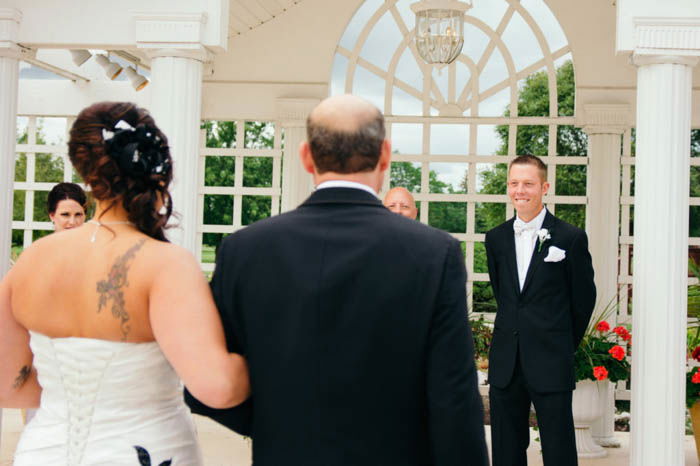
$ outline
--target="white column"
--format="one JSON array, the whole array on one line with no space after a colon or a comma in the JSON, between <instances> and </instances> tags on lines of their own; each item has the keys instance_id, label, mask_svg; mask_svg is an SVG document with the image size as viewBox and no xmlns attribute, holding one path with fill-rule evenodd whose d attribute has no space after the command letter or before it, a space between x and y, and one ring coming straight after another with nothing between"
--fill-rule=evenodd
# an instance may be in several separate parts
<instances>
[{"instance_id":1,"label":"white column","mask_svg":"<svg viewBox=\"0 0 700 466\"><path fill-rule=\"evenodd\" d=\"M586 124L583 129L588 134L588 151L589 161L587 177L588 208L586 219L590 251L592 256L597 292L596 314L606 308L617 304L617 290L619 243L619 225L621 136L629 125L630 119L630 111L628 105L600 104L585 104ZM609 384L609 390L601 395L603 415L592 427L593 437L597 444L607 447L619 447L621 443L614 437L614 417L615 411L614 384ZM617 325L617 312L612 312L607 319L612 326Z\"/></svg>"},{"instance_id":2,"label":"white column","mask_svg":"<svg viewBox=\"0 0 700 466\"><path fill-rule=\"evenodd\" d=\"M0 163L0 281L10 268L10 257L12 228L13 192L16 139L17 109L20 49L15 42L22 16L20 11L4 7L0 11L0 103ZM0 434L2 429L2 409L0 409Z\"/></svg>"},{"instance_id":3,"label":"white column","mask_svg":"<svg viewBox=\"0 0 700 466\"><path fill-rule=\"evenodd\" d=\"M151 57L151 111L160 129L166 134L174 164L174 179L171 188L174 210L178 216L174 221L178 226L169 230L168 235L170 240L186 248L196 255L197 246L196 241L199 222L197 214L199 144L202 95L202 75L205 56L202 52L171 49L161 49L148 52Z\"/></svg>"},{"instance_id":4,"label":"white column","mask_svg":"<svg viewBox=\"0 0 700 466\"><path fill-rule=\"evenodd\" d=\"M300 144L306 140L306 119L313 108L320 102L316 99L301 99L285 98L277 100L277 113L278 119L285 133L283 158L281 212L285 212L294 209L304 202L314 189L312 175L306 172L301 163L298 149Z\"/></svg>"},{"instance_id":5,"label":"white column","mask_svg":"<svg viewBox=\"0 0 700 466\"><path fill-rule=\"evenodd\" d=\"M696 58L678 56L634 55L634 62L638 67L635 193L634 251L633 346L631 420L631 464L635 466L680 466L684 464L686 311L687 305L687 284L689 153L691 106L692 68L697 62Z\"/></svg>"}]
</instances>

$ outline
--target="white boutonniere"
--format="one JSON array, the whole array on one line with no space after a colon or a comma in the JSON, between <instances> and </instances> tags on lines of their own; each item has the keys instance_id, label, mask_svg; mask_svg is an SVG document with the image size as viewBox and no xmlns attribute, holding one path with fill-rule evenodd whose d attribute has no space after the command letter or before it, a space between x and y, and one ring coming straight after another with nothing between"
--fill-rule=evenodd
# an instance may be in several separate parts
<instances>
[{"instance_id":1,"label":"white boutonniere","mask_svg":"<svg viewBox=\"0 0 700 466\"><path fill-rule=\"evenodd\" d=\"M542 247L544 243L545 242L550 239L551 239L551 236L547 228L542 228L537 231L538 240L539 244L538 248L538 252L541 252Z\"/></svg>"}]
</instances>

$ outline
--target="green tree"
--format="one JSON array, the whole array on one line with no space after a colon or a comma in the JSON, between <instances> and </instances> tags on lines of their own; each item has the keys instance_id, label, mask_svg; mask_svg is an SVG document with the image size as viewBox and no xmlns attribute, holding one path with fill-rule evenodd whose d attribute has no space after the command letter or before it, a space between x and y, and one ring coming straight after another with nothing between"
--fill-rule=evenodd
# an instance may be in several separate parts
<instances>
[{"instance_id":1,"label":"green tree","mask_svg":"<svg viewBox=\"0 0 700 466\"><path fill-rule=\"evenodd\" d=\"M430 202L428 223L432 226L454 233L466 233L466 202ZM390 188L403 187L413 193L421 192L421 166L415 166L410 162L395 162L391 164L390 177ZM436 171L430 170L429 175L429 193L451 194L460 193L453 186L438 179Z\"/></svg>"},{"instance_id":2,"label":"green tree","mask_svg":"<svg viewBox=\"0 0 700 466\"><path fill-rule=\"evenodd\" d=\"M252 149L274 148L274 128L270 122L246 122L244 129L244 141L237 141L237 129L235 121L206 121L202 125L206 135L206 146L210 148L227 148L242 147ZM205 162L205 186L214 186L233 187L235 183L235 156L207 156ZM243 167L243 187L272 187L273 158L268 157L245 157ZM229 225L233 223L233 211L234 207L233 196L227 195L204 195L204 224ZM271 215L272 199L268 196L244 196L242 201L241 216L242 224L247 225ZM215 247L222 240L223 234L207 233L202 240L206 246Z\"/></svg>"}]
</instances>

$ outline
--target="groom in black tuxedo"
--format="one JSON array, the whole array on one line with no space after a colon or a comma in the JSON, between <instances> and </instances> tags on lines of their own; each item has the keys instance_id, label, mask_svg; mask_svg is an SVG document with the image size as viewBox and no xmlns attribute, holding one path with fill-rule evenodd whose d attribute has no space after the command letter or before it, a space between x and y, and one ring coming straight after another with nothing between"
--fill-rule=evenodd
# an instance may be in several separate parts
<instances>
[{"instance_id":1,"label":"groom in black tuxedo","mask_svg":"<svg viewBox=\"0 0 700 466\"><path fill-rule=\"evenodd\" d=\"M548 189L546 165L537 157L526 155L515 158L509 166L507 192L518 215L485 234L490 279L498 307L489 359L490 404L493 466L527 466L526 450L529 443L529 415L531 402L536 410L545 466L576 466L577 459L572 412L572 392L575 386L574 354L585 332L594 307L596 294L592 264L585 232L555 217L544 208L542 200Z\"/></svg>"},{"instance_id":2,"label":"groom in black tuxedo","mask_svg":"<svg viewBox=\"0 0 700 466\"><path fill-rule=\"evenodd\" d=\"M484 466L488 464L483 425L483 412L477 385L472 338L466 315L465 267L459 242L447 234L388 211L376 196L390 162L390 144L385 138L383 115L370 104L351 95L327 98L313 110L308 120L308 140L299 147L304 168L315 177L316 190L297 210L256 223L224 239L219 252L212 287L232 351L244 354L250 367L253 400L231 410L211 410L187 395L192 409L253 438L253 459L255 466Z\"/></svg>"}]
</instances>

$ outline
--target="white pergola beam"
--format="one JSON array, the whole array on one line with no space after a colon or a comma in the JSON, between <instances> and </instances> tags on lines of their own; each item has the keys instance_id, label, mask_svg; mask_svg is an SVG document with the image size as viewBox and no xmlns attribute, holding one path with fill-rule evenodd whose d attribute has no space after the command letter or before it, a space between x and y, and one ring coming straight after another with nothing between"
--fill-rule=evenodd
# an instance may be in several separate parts
<instances>
[{"instance_id":1,"label":"white pergola beam","mask_svg":"<svg viewBox=\"0 0 700 466\"><path fill-rule=\"evenodd\" d=\"M617 0L617 52L653 53L660 48L666 49L669 53L694 55L700 48L700 31L696 28L700 22L700 3L695 0ZM682 32L682 37L677 35L675 39L666 33L671 30Z\"/></svg>"},{"instance_id":2,"label":"white pergola beam","mask_svg":"<svg viewBox=\"0 0 700 466\"><path fill-rule=\"evenodd\" d=\"M89 82L90 80L86 77L66 70L57 66L51 64L47 62L42 61L35 58L25 58L23 61L42 69L46 70L70 80L76 82Z\"/></svg>"},{"instance_id":3,"label":"white pergola beam","mask_svg":"<svg viewBox=\"0 0 700 466\"><path fill-rule=\"evenodd\" d=\"M23 115L52 116L65 116L76 115L84 108L96 102L107 100L120 101L131 101L148 108L151 101L151 85L136 93L128 81L103 81L75 82L63 80L22 79L19 82L19 95L18 114Z\"/></svg>"},{"instance_id":4,"label":"white pergola beam","mask_svg":"<svg viewBox=\"0 0 700 466\"><path fill-rule=\"evenodd\" d=\"M198 41L204 46L214 51L223 51L227 49L229 0L209 0L205 2L186 0L124 0L116 4L107 4L103 2L57 2L53 0L6 0L2 3L13 7L23 14L22 26L19 31L17 42L33 48L49 48L124 49L135 48L139 32L134 23L135 12L156 17L160 15L202 15L204 19Z\"/></svg>"}]
</instances>

